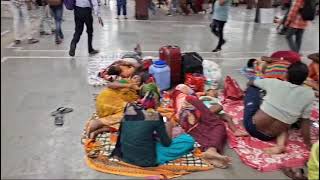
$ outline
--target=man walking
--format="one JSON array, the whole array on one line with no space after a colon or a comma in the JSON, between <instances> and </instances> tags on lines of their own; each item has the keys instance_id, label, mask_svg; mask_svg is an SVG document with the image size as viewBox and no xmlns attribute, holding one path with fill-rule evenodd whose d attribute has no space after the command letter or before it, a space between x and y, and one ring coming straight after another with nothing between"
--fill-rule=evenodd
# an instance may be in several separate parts
<instances>
[{"instance_id":1,"label":"man walking","mask_svg":"<svg viewBox=\"0 0 320 180\"><path fill-rule=\"evenodd\" d=\"M30 44L37 43L39 40L32 38L32 32L30 22L30 20L27 8L26 1L24 0L11 0L11 8L13 15L13 25L15 40L15 44L20 44L21 42L21 32L19 32L19 29L25 29L28 35L28 43ZM25 27L26 28L19 28L19 25L22 19L24 19L23 20Z\"/></svg>"},{"instance_id":2,"label":"man walking","mask_svg":"<svg viewBox=\"0 0 320 180\"><path fill-rule=\"evenodd\" d=\"M303 34L305 29L307 28L309 22L303 18L301 14L301 9L305 6L303 5L309 1L313 1L311 0L295 0L292 5L286 20L285 24L288 28L287 32L287 36L286 36L290 49L298 53L299 53L301 47ZM294 37L295 35L295 39L294 41Z\"/></svg>"},{"instance_id":3,"label":"man walking","mask_svg":"<svg viewBox=\"0 0 320 180\"><path fill-rule=\"evenodd\" d=\"M99 51L94 49L93 49L92 45L93 31L93 22L92 9L93 9L95 14L98 18L99 23L102 27L103 26L103 22L100 16L100 8L97 0L76 0L76 2L74 10L75 28L75 32L73 36L73 38L71 42L69 53L70 56L75 56L75 54L76 46L80 39L81 35L83 31L84 25L85 23L86 27L88 36L88 51L91 55L99 53Z\"/></svg>"},{"instance_id":4,"label":"man walking","mask_svg":"<svg viewBox=\"0 0 320 180\"><path fill-rule=\"evenodd\" d=\"M211 52L218 52L222 50L222 45L226 42L223 36L223 32L224 26L227 21L229 12L229 8L231 4L231 0L216 0L214 7L213 17L213 21L210 26L211 28L212 33L218 37L219 39L219 41L217 47Z\"/></svg>"}]
</instances>

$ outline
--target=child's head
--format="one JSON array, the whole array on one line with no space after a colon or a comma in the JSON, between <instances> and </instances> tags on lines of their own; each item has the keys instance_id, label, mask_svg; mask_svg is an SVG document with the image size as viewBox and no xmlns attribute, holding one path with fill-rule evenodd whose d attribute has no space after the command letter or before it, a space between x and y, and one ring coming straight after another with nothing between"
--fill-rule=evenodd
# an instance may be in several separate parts
<instances>
[{"instance_id":1,"label":"child's head","mask_svg":"<svg viewBox=\"0 0 320 180\"><path fill-rule=\"evenodd\" d=\"M120 76L125 78L129 78L130 77L134 74L135 70L135 67L130 65L119 65L119 67L121 70Z\"/></svg>"},{"instance_id":2,"label":"child's head","mask_svg":"<svg viewBox=\"0 0 320 180\"><path fill-rule=\"evenodd\" d=\"M214 97L218 97L218 92L216 90L212 89L209 89L206 91L206 95L209 96Z\"/></svg>"},{"instance_id":3,"label":"child's head","mask_svg":"<svg viewBox=\"0 0 320 180\"><path fill-rule=\"evenodd\" d=\"M247 68L254 68L255 62L258 60L254 59L249 59L247 63Z\"/></svg>"},{"instance_id":4,"label":"child's head","mask_svg":"<svg viewBox=\"0 0 320 180\"><path fill-rule=\"evenodd\" d=\"M319 63L319 53L314 53L309 55L308 54L308 58L312 60L314 62Z\"/></svg>"},{"instance_id":5,"label":"child's head","mask_svg":"<svg viewBox=\"0 0 320 180\"><path fill-rule=\"evenodd\" d=\"M131 80L133 80L131 81L139 86L142 84L142 80L141 76L137 75L134 75Z\"/></svg>"},{"instance_id":6,"label":"child's head","mask_svg":"<svg viewBox=\"0 0 320 180\"><path fill-rule=\"evenodd\" d=\"M108 69L107 74L110 75L115 75L119 76L121 74L121 70L119 66L113 65L111 65Z\"/></svg>"},{"instance_id":7,"label":"child's head","mask_svg":"<svg viewBox=\"0 0 320 180\"><path fill-rule=\"evenodd\" d=\"M303 84L306 79L307 79L309 71L307 65L301 62L297 62L293 64L292 64L288 67L287 78L288 82L292 83L293 84L299 85Z\"/></svg>"}]
</instances>

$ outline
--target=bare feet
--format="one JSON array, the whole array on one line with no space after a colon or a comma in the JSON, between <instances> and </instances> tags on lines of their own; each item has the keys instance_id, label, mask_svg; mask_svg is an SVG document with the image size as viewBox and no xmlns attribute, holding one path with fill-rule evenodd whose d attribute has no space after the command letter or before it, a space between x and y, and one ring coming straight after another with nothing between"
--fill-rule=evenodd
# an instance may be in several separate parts
<instances>
[{"instance_id":1,"label":"bare feet","mask_svg":"<svg viewBox=\"0 0 320 180\"><path fill-rule=\"evenodd\" d=\"M268 154L280 154L284 152L285 152L285 147L283 146L276 146L272 147L263 149L264 152Z\"/></svg>"},{"instance_id":2,"label":"bare feet","mask_svg":"<svg viewBox=\"0 0 320 180\"><path fill-rule=\"evenodd\" d=\"M237 137L246 136L250 135L244 130L243 130L238 129L234 131L234 135Z\"/></svg>"},{"instance_id":3,"label":"bare feet","mask_svg":"<svg viewBox=\"0 0 320 180\"><path fill-rule=\"evenodd\" d=\"M231 163L232 159L230 157L219 154L215 149L211 148L210 148L202 154L202 158L203 158L213 165L218 168L227 168Z\"/></svg>"}]
</instances>

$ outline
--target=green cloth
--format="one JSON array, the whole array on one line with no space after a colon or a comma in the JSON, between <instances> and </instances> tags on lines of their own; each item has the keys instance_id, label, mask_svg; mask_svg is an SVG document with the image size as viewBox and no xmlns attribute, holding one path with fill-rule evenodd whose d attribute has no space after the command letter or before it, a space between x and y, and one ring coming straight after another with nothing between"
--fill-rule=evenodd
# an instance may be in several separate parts
<instances>
[{"instance_id":1,"label":"green cloth","mask_svg":"<svg viewBox=\"0 0 320 180\"><path fill-rule=\"evenodd\" d=\"M308 179L311 180L318 180L319 178L319 141L313 145L312 148L310 156L308 163Z\"/></svg>"},{"instance_id":2,"label":"green cloth","mask_svg":"<svg viewBox=\"0 0 320 180\"><path fill-rule=\"evenodd\" d=\"M171 140L167 134L165 126L163 120L146 120L144 121L123 121L121 127L121 135L120 140L121 144L122 160L128 163L143 167L150 167L158 165L157 161L156 148L156 142L154 138L154 132L156 132L158 137L159 137L160 141L163 146L167 147L171 144Z\"/></svg>"}]
</instances>

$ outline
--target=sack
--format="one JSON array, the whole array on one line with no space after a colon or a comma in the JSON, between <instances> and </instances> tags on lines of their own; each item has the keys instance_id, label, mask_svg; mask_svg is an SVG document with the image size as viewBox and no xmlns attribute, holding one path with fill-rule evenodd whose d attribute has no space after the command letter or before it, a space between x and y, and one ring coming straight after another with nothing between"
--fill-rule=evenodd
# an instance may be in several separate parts
<instances>
[{"instance_id":1,"label":"sack","mask_svg":"<svg viewBox=\"0 0 320 180\"><path fill-rule=\"evenodd\" d=\"M71 10L73 10L75 6L76 1L74 0L63 0L64 6L65 4L66 9Z\"/></svg>"},{"instance_id":2,"label":"sack","mask_svg":"<svg viewBox=\"0 0 320 180\"><path fill-rule=\"evenodd\" d=\"M300 13L303 20L307 21L311 21L315 19L316 13L316 1L314 0L305 0L304 2L304 6L300 9Z\"/></svg>"},{"instance_id":3,"label":"sack","mask_svg":"<svg viewBox=\"0 0 320 180\"><path fill-rule=\"evenodd\" d=\"M206 79L202 74L195 73L193 74L189 73L187 74L186 75L185 82L184 84L188 86L196 92L202 92L204 91L204 87Z\"/></svg>"},{"instance_id":4,"label":"sack","mask_svg":"<svg viewBox=\"0 0 320 180\"><path fill-rule=\"evenodd\" d=\"M187 52L182 54L182 76L184 76L187 73L196 73L203 74L203 67L202 62L203 64L203 59L198 53L194 52ZM184 77L181 78L183 78L182 81L186 80L184 78Z\"/></svg>"},{"instance_id":5,"label":"sack","mask_svg":"<svg viewBox=\"0 0 320 180\"><path fill-rule=\"evenodd\" d=\"M228 75L225 79L224 84L224 95L225 99L236 100L241 100L243 98L244 94L243 90L241 89L236 81L229 76Z\"/></svg>"},{"instance_id":6,"label":"sack","mask_svg":"<svg viewBox=\"0 0 320 180\"><path fill-rule=\"evenodd\" d=\"M51 6L57 6L62 4L62 0L47 0L47 3Z\"/></svg>"}]
</instances>

